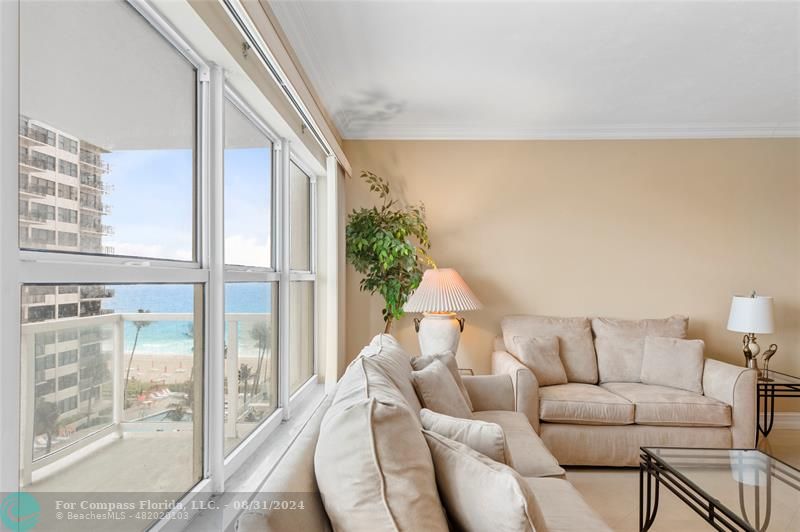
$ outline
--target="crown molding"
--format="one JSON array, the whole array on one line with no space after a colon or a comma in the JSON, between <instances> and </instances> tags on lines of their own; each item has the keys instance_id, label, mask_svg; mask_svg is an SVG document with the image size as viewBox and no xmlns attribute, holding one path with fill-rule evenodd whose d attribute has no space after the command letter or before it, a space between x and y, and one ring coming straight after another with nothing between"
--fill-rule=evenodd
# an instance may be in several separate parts
<instances>
[{"instance_id":1,"label":"crown molding","mask_svg":"<svg viewBox=\"0 0 800 532\"><path fill-rule=\"evenodd\" d=\"M415 125L369 124L348 124L348 128L342 131L343 138L349 140L594 140L705 139L768 138L800 138L800 124L780 125L771 124L755 125L740 125L730 124L715 126L688 125L682 126L646 125L626 126L556 128L499 127Z\"/></svg>"}]
</instances>

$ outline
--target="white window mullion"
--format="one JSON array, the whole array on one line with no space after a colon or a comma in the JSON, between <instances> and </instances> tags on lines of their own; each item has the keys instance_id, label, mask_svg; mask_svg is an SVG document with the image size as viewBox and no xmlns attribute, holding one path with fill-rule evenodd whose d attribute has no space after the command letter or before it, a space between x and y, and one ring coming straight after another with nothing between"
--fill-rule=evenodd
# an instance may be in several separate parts
<instances>
[{"instance_id":1,"label":"white window mullion","mask_svg":"<svg viewBox=\"0 0 800 532\"><path fill-rule=\"evenodd\" d=\"M11 250L16 250L18 239L18 180L9 178L18 174L18 143L19 97L18 68L19 48L18 32L19 2L0 2L0 105L0 175L5 176L0 182L0 292L3 296L0 300L0 424L5 434L0 440L0 492L17 491L19 484L20 439L17 432L20 425L20 374L21 364L19 338L20 291L18 281L19 264Z\"/></svg>"},{"instance_id":2,"label":"white window mullion","mask_svg":"<svg viewBox=\"0 0 800 532\"><path fill-rule=\"evenodd\" d=\"M209 177L208 182L209 214L207 221L209 228L208 256L209 282L207 286L207 302L206 309L208 329L206 348L206 404L208 473L212 480L212 490L221 493L224 489L225 472L224 467L224 388L225 314L224 298L225 286L224 257L224 194L223 171L224 141L224 74L222 69L215 65L211 71L209 98L210 130L208 148Z\"/></svg>"},{"instance_id":3,"label":"white window mullion","mask_svg":"<svg viewBox=\"0 0 800 532\"><path fill-rule=\"evenodd\" d=\"M277 232L280 252L278 258L280 278L279 287L279 311L278 315L279 331L279 340L278 344L279 356L279 389L280 405L283 409L284 419L289 419L290 380L289 375L290 363L289 358L290 348L289 341L290 333L289 320L290 314L290 212L290 148L289 141L284 139L280 145L278 172L277 176L278 218Z\"/></svg>"}]
</instances>

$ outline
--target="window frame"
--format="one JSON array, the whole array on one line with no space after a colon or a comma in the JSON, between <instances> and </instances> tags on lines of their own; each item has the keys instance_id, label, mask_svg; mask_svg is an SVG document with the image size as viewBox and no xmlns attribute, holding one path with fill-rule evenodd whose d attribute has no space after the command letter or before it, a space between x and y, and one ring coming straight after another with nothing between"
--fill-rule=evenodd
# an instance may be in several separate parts
<instances>
[{"instance_id":1,"label":"window frame","mask_svg":"<svg viewBox=\"0 0 800 532\"><path fill-rule=\"evenodd\" d=\"M20 428L15 438L5 438L0 446L0 491L19 490L21 425L30 416L20 408L21 288L24 284L81 285L172 283L201 285L204 294L202 323L203 329L203 396L202 473L200 481L184 494L183 500L201 499L223 490L225 480L235 473L282 422L290 418L292 405L310 391L318 378L318 355L317 210L317 176L293 149L289 140L278 134L224 81L225 71L205 60L146 0L125 0L128 5L195 68L194 162L192 195L194 256L191 261L71 252L24 249L19 246L19 181L11 178L0 183L0 286L12 295L0 302L0 344L5 354L0 360L4 370L0 376L0 423ZM278 401L276 410L225 456L224 451L224 363L218 345L224 345L224 300L225 284L235 282L270 282L277 294L273 320L277 337ZM224 265L224 202L219 190L224 188L222 161L224 154L224 102L228 99L272 142L271 227L271 264L269 268ZM18 117L20 112L18 73L19 6L17 2L0 2L1 42L9 45L3 53L14 59L3 63L1 74L14 85L11 91L0 91L0 117L17 117L0 128L0 171L19 170ZM289 395L288 362L289 287L292 281L313 282L313 376L293 394ZM309 179L309 271L289 270L289 166L293 161Z\"/></svg>"}]
</instances>

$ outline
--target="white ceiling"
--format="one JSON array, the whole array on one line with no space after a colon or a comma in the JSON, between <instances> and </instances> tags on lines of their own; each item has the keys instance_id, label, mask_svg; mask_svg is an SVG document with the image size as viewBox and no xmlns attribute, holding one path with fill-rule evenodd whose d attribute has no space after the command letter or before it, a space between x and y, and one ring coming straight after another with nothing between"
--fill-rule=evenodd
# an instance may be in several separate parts
<instances>
[{"instance_id":1,"label":"white ceiling","mask_svg":"<svg viewBox=\"0 0 800 532\"><path fill-rule=\"evenodd\" d=\"M557 138L672 138L800 136L800 2L727 2L717 1L577 2L423 1L283 0L270 3L316 90L345 138L429 139L434 138L514 139Z\"/></svg>"}]
</instances>

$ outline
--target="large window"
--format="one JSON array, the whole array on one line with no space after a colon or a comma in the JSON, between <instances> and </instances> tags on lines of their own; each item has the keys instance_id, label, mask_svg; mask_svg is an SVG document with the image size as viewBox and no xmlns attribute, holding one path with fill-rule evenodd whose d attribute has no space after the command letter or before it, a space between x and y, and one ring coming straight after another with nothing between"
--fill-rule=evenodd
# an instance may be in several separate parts
<instances>
[{"instance_id":1,"label":"large window","mask_svg":"<svg viewBox=\"0 0 800 532\"><path fill-rule=\"evenodd\" d=\"M144 2L108 1L45 2L21 0L19 23L19 167L3 187L17 187L19 214L0 212L0 224L17 226L19 249L2 249L10 257L18 257L19 321L11 325L19 334L20 348L7 353L21 374L19 393L9 392L19 412L19 488L23 491L182 493L208 491L206 483L223 482L290 413L299 391L315 378L315 178L288 140L275 133L234 89L225 85L225 72L211 67Z\"/></svg>"}]
</instances>

